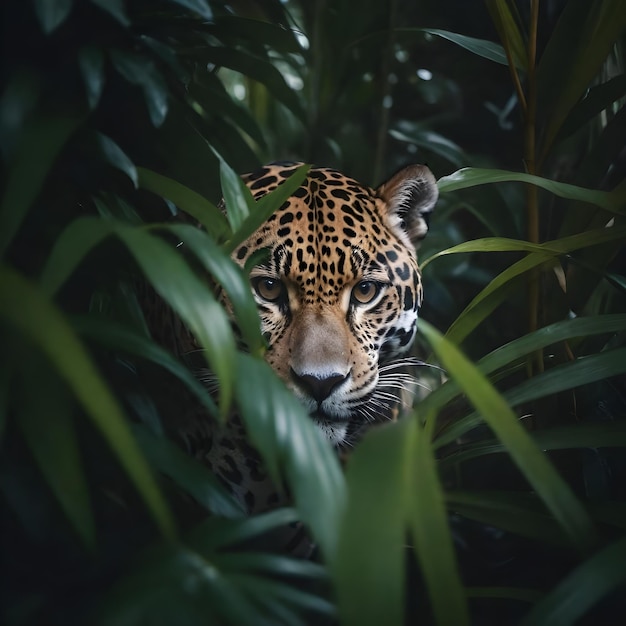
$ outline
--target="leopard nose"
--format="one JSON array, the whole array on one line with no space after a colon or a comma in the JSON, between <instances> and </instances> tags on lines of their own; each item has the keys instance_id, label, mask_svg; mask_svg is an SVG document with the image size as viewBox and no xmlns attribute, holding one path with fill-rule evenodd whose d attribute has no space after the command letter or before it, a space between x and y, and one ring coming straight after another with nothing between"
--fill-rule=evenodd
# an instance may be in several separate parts
<instances>
[{"instance_id":1,"label":"leopard nose","mask_svg":"<svg viewBox=\"0 0 626 626\"><path fill-rule=\"evenodd\" d=\"M299 375L292 369L291 371L294 381L307 393L320 403L328 397L334 389L347 379L349 374L334 373L324 377L308 374Z\"/></svg>"}]
</instances>

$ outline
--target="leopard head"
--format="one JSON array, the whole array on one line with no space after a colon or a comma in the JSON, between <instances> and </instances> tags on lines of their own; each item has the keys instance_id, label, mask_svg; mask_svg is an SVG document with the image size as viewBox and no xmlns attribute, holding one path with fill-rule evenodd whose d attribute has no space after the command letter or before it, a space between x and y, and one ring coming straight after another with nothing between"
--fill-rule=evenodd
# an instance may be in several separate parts
<instances>
[{"instance_id":1,"label":"leopard head","mask_svg":"<svg viewBox=\"0 0 626 626\"><path fill-rule=\"evenodd\" d=\"M412 164L374 190L332 169L312 167L302 185L260 228L234 251L233 259L243 267L256 250L267 249L265 260L250 269L250 279L268 348L265 357L277 374L302 402L323 434L336 446L346 442L367 423L387 418L394 399L393 388L398 386L394 363L407 352L414 338L423 289L415 249L428 230L428 218L439 196L435 180L428 167ZM294 172L298 164L269 165L243 178L256 199L272 191Z\"/></svg>"}]
</instances>

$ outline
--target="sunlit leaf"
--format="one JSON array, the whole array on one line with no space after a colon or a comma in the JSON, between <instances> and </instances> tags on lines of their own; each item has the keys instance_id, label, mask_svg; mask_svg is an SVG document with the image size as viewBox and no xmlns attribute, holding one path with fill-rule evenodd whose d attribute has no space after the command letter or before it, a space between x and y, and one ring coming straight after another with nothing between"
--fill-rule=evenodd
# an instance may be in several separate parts
<instances>
[{"instance_id":1,"label":"sunlit leaf","mask_svg":"<svg viewBox=\"0 0 626 626\"><path fill-rule=\"evenodd\" d=\"M586 202L616 213L622 212L626 206L626 194L623 190L612 192L588 189L520 172L516 172L494 169L470 168L464 168L441 178L437 182L440 193L445 193L478 185L510 181L524 182L533 184L564 198Z\"/></svg>"},{"instance_id":2,"label":"sunlit leaf","mask_svg":"<svg viewBox=\"0 0 626 626\"><path fill-rule=\"evenodd\" d=\"M226 236L230 231L228 223L222 212L213 204L196 192L176 181L142 167L137 168L140 188L149 190L172 202L179 208L194 218L218 241Z\"/></svg>"},{"instance_id":3,"label":"sunlit leaf","mask_svg":"<svg viewBox=\"0 0 626 626\"><path fill-rule=\"evenodd\" d=\"M555 517L574 545L584 552L588 552L597 541L593 523L567 483L561 478L545 455L534 444L529 434L519 422L517 417L505 400L457 347L441 335L429 324L422 321L420 329L429 342L449 376L454 377L483 419L505 446L509 455ZM532 383L538 386L533 378Z\"/></svg>"},{"instance_id":4,"label":"sunlit leaf","mask_svg":"<svg viewBox=\"0 0 626 626\"><path fill-rule=\"evenodd\" d=\"M139 451L115 399L109 391L84 348L59 310L35 287L11 269L2 267L0 271L0 291L12 297L0 297L0 314L8 324L28 337L36 347L46 355L59 375L66 381L85 411L108 442L149 508L155 521L165 535L171 537L174 533L172 519L148 466Z\"/></svg>"},{"instance_id":5,"label":"sunlit leaf","mask_svg":"<svg viewBox=\"0 0 626 626\"><path fill-rule=\"evenodd\" d=\"M521 622L521 626L546 626L558 623L567 624L575 624L592 607L600 600L626 582L626 538L622 538L607 546L579 566L533 607Z\"/></svg>"}]
</instances>

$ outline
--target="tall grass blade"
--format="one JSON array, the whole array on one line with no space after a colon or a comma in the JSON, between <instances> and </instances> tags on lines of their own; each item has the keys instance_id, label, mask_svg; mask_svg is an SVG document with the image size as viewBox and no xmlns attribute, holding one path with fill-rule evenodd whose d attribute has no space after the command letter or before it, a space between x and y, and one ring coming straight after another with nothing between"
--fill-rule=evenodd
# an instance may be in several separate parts
<instances>
[{"instance_id":1,"label":"tall grass blade","mask_svg":"<svg viewBox=\"0 0 626 626\"><path fill-rule=\"evenodd\" d=\"M34 345L46 355L59 375L65 380L89 417L108 442L149 508L154 520L164 535L170 537L174 535L173 521L156 483L130 432L118 403L109 391L84 348L59 310L34 286L12 269L0 266L0 292L11 296L0 298L0 315L7 323L30 339Z\"/></svg>"},{"instance_id":2,"label":"tall grass blade","mask_svg":"<svg viewBox=\"0 0 626 626\"><path fill-rule=\"evenodd\" d=\"M498 438L507 447L507 452L562 527L572 542L583 552L588 552L598 541L593 523L567 483L560 477L547 458L534 444L529 434L520 423L505 399L497 392L475 366L462 354L458 348L427 323L422 322L420 328L450 376L455 379L482 417Z\"/></svg>"}]
</instances>

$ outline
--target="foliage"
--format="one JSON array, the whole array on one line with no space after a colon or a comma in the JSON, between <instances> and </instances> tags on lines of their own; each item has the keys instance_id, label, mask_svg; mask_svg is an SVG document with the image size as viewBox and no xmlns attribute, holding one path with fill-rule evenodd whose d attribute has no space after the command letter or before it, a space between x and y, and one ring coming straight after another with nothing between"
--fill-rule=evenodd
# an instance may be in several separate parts
<instances>
[{"instance_id":1,"label":"foliage","mask_svg":"<svg viewBox=\"0 0 626 626\"><path fill-rule=\"evenodd\" d=\"M626 19L619 0L491 1L466 24L445 3L365 2L355 14L353 2L280 2L11 0L5 3L0 132L3 166L0 202L0 331L5 348L0 367L0 478L3 531L2 622L11 625L64 623L393 624L598 623L625 607L616 587L624 584L624 503L626 279L623 274L626 196L623 155L625 95L623 40ZM256 204L236 175L265 160L295 157L332 164L375 184L406 160L427 161L439 177L441 200L431 233L420 253L427 289L420 345L449 377L399 422L371 431L350 457L344 479L334 454L263 361L263 341L246 277L227 255L297 187L307 168ZM168 420L186 404L201 405L215 419L224 419L234 402L269 469L293 494L293 507L250 518L209 472L169 440ZM193 331L221 388L217 404L176 355L149 336L139 301L145 280ZM305 522L319 545L323 565L281 554L272 531L297 520ZM242 352L208 283L227 289L244 343ZM169 218L187 214L203 225L203 231ZM482 112L471 129L467 112L477 101ZM222 194L232 209L226 218L214 204Z\"/></svg>"}]
</instances>

